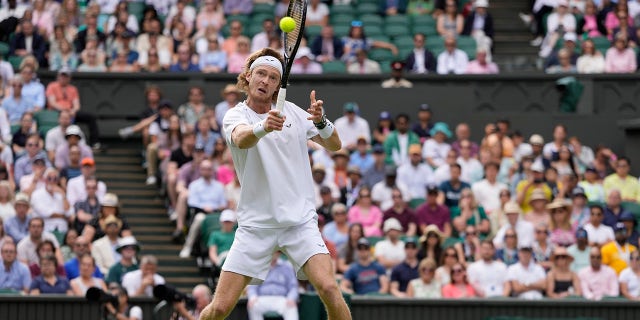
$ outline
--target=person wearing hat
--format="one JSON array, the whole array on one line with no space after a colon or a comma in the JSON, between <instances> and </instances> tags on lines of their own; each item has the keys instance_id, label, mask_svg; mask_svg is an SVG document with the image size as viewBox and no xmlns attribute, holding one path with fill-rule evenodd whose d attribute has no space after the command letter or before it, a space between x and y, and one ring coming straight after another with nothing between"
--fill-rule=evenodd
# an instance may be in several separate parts
<instances>
[{"instance_id":1,"label":"person wearing hat","mask_svg":"<svg viewBox=\"0 0 640 320\"><path fill-rule=\"evenodd\" d=\"M574 32L566 32L562 37L562 46L558 49L553 49L545 61L544 67L547 73L554 73L566 68L565 66L570 66L573 72L577 72L576 65L577 65L577 61L580 56L576 51L576 46L578 42L578 35Z\"/></svg>"},{"instance_id":2,"label":"person wearing hat","mask_svg":"<svg viewBox=\"0 0 640 320\"><path fill-rule=\"evenodd\" d=\"M571 193L572 206L571 217L571 222L574 229L584 226L588 222L590 213L589 214L588 200L583 188L576 186Z\"/></svg>"},{"instance_id":3,"label":"person wearing hat","mask_svg":"<svg viewBox=\"0 0 640 320\"><path fill-rule=\"evenodd\" d=\"M400 61L394 61L390 63L391 71L391 78L383 81L381 85L383 89L384 88L412 88L413 84L409 81L403 77L404 62Z\"/></svg>"},{"instance_id":4,"label":"person wearing hat","mask_svg":"<svg viewBox=\"0 0 640 320\"><path fill-rule=\"evenodd\" d=\"M392 269L403 261L406 257L404 253L404 242L400 238L403 232L402 226L398 220L394 218L390 218L383 222L383 231L385 235L385 239L376 243L374 250L377 262L385 268L390 275L391 268Z\"/></svg>"},{"instance_id":5,"label":"person wearing hat","mask_svg":"<svg viewBox=\"0 0 640 320\"><path fill-rule=\"evenodd\" d=\"M517 203L510 201L505 204L503 209L507 219L507 223L500 228L493 239L493 242L496 248L504 248L505 234L508 230L513 229L515 230L518 236L518 243L531 245L534 241L534 225L522 218L522 212L519 205Z\"/></svg>"},{"instance_id":6,"label":"person wearing hat","mask_svg":"<svg viewBox=\"0 0 640 320\"><path fill-rule=\"evenodd\" d=\"M29 222L31 218L29 215L30 203L29 195L22 192L20 192L15 195L13 202L13 206L16 214L3 221L4 223L4 232L13 239L16 244L29 235Z\"/></svg>"},{"instance_id":7,"label":"person wearing hat","mask_svg":"<svg viewBox=\"0 0 640 320\"><path fill-rule=\"evenodd\" d=\"M373 145L383 145L388 136L391 131L395 129L395 128L391 114L389 111L384 110L379 113L377 123L374 129L373 134Z\"/></svg>"},{"instance_id":8,"label":"person wearing hat","mask_svg":"<svg viewBox=\"0 0 640 320\"><path fill-rule=\"evenodd\" d=\"M533 162L542 164L543 169L551 167L551 163L550 159L546 157L543 153L544 145L545 147L544 139L541 135L537 134L533 134L529 139L529 143L531 147L531 155L533 158Z\"/></svg>"},{"instance_id":9,"label":"person wearing hat","mask_svg":"<svg viewBox=\"0 0 640 320\"><path fill-rule=\"evenodd\" d=\"M563 246L567 247L575 242L574 231L571 224L571 218L570 214L571 210L571 201L564 199L556 198L553 202L547 205L547 209L551 215L551 219L549 225L549 229L550 233L549 240L555 245Z\"/></svg>"},{"instance_id":10,"label":"person wearing hat","mask_svg":"<svg viewBox=\"0 0 640 320\"><path fill-rule=\"evenodd\" d=\"M414 208L423 203L425 199L425 195L424 191L427 186L435 183L433 171L430 166L422 162L422 148L418 143L413 145L409 146L409 153L410 161L399 166L397 170L397 181L407 186L410 193L410 206Z\"/></svg>"},{"instance_id":11,"label":"person wearing hat","mask_svg":"<svg viewBox=\"0 0 640 320\"><path fill-rule=\"evenodd\" d=\"M120 206L118 196L112 193L107 193L100 201L100 211L98 215L89 221L89 222L84 229L81 236L92 241L99 239L105 235L105 231L102 227L103 223L108 216L114 216L121 220L122 224L120 233L120 237L132 236L132 233L130 227L125 217L120 214Z\"/></svg>"},{"instance_id":12,"label":"person wearing hat","mask_svg":"<svg viewBox=\"0 0 640 320\"><path fill-rule=\"evenodd\" d=\"M61 111L58 115L58 125L47 131L45 139L45 149L49 158L52 162L55 158L55 154L58 147L67 143L66 136L66 130L72 123L72 114L68 111ZM81 139L80 144L86 144L86 139L84 134L81 130Z\"/></svg>"},{"instance_id":13,"label":"person wearing hat","mask_svg":"<svg viewBox=\"0 0 640 320\"><path fill-rule=\"evenodd\" d=\"M208 250L208 255L211 261L216 268L217 272L220 272L219 268L224 261L233 242L235 235L236 213L230 209L226 209L221 212L220 217L221 229L212 231L208 236L208 240L207 244Z\"/></svg>"},{"instance_id":14,"label":"person wearing hat","mask_svg":"<svg viewBox=\"0 0 640 320\"><path fill-rule=\"evenodd\" d=\"M373 164L367 171L363 171L362 184L372 186L381 181L384 180L385 175L386 159L386 155L383 145L377 144L372 146L371 153L373 157Z\"/></svg>"},{"instance_id":15,"label":"person wearing hat","mask_svg":"<svg viewBox=\"0 0 640 320\"><path fill-rule=\"evenodd\" d=\"M575 235L576 239L576 243L572 245L567 248L568 253L574 258L570 266L571 271L578 272L589 265L589 253L590 249L587 231L583 228L577 228Z\"/></svg>"},{"instance_id":16,"label":"person wearing hat","mask_svg":"<svg viewBox=\"0 0 640 320\"><path fill-rule=\"evenodd\" d=\"M242 92L239 90L235 84L227 84L221 92L222 99L224 100L215 105L215 117L219 127L222 128L222 122L226 113L229 109L233 107L240 102Z\"/></svg>"},{"instance_id":17,"label":"person wearing hat","mask_svg":"<svg viewBox=\"0 0 640 320\"><path fill-rule=\"evenodd\" d=\"M33 158L33 161L31 165L32 173L25 175L23 175L19 182L18 186L20 190L30 196L35 190L40 189L45 187L46 183L44 173L47 168L46 158L43 154L39 154Z\"/></svg>"},{"instance_id":18,"label":"person wearing hat","mask_svg":"<svg viewBox=\"0 0 640 320\"><path fill-rule=\"evenodd\" d=\"M570 269L570 265L574 261L574 257L569 254L568 250L565 247L559 246L554 248L551 258L553 265L546 278L546 296L553 299L559 299L571 296L582 297L580 280L577 273Z\"/></svg>"},{"instance_id":19,"label":"person wearing hat","mask_svg":"<svg viewBox=\"0 0 640 320\"><path fill-rule=\"evenodd\" d=\"M83 157L81 161L80 175L67 181L67 187L66 194L70 205L73 206L78 202L86 200L88 195L86 183L88 179L95 178L96 171L95 160L90 157ZM98 199L102 199L107 192L106 184L102 181L97 181L97 186L96 195Z\"/></svg>"},{"instance_id":20,"label":"person wearing hat","mask_svg":"<svg viewBox=\"0 0 640 320\"><path fill-rule=\"evenodd\" d=\"M558 38L565 34L570 32L573 33L576 31L576 19L568 9L568 0L558 0L554 12L548 15L547 21L545 40L541 44L540 57L547 57L553 49Z\"/></svg>"},{"instance_id":21,"label":"person wearing hat","mask_svg":"<svg viewBox=\"0 0 640 320\"><path fill-rule=\"evenodd\" d=\"M410 118L408 114L402 113L395 116L395 130L391 131L384 142L384 148L386 155L386 164L393 164L397 166L401 165L409 161L409 146L416 144L420 144L420 139L418 135L412 131L410 131Z\"/></svg>"},{"instance_id":22,"label":"person wearing hat","mask_svg":"<svg viewBox=\"0 0 640 320\"><path fill-rule=\"evenodd\" d=\"M545 183L544 176L544 167L541 163L536 161L531 166L530 173L526 179L519 182L516 187L516 200L521 206L523 211L526 214L533 209L531 205L531 200L533 193L537 190L542 190L544 199L549 202L552 197L552 191L549 186Z\"/></svg>"},{"instance_id":23,"label":"person wearing hat","mask_svg":"<svg viewBox=\"0 0 640 320\"><path fill-rule=\"evenodd\" d=\"M522 244L518 246L518 262L511 265L507 268L505 290L505 297L515 297L527 300L535 300L543 298L543 293L546 287L546 275L544 269L532 259L532 249L530 245Z\"/></svg>"},{"instance_id":24,"label":"person wearing hat","mask_svg":"<svg viewBox=\"0 0 640 320\"><path fill-rule=\"evenodd\" d=\"M117 247L120 239L119 235L122 227L122 221L114 215L106 217L101 223L101 227L105 232L105 236L93 241L91 253L95 260L96 266L102 273L106 275L111 267L118 261L120 260L120 253L114 252L113 248Z\"/></svg>"},{"instance_id":25,"label":"person wearing hat","mask_svg":"<svg viewBox=\"0 0 640 320\"><path fill-rule=\"evenodd\" d=\"M529 200L529 203L531 210L527 212L525 212L524 219L529 222L535 225L542 224L549 225L551 218L549 211L550 210L548 205L549 203L542 190L541 189L537 189L533 191Z\"/></svg>"},{"instance_id":26,"label":"person wearing hat","mask_svg":"<svg viewBox=\"0 0 640 320\"><path fill-rule=\"evenodd\" d=\"M65 67L59 70L57 79L47 85L46 94L47 104L49 108L59 111L69 111L74 123L85 123L89 128L89 144L95 149L100 149L99 136L99 129L95 115L81 110L80 99L78 89L70 83L71 79L71 70Z\"/></svg>"},{"instance_id":27,"label":"person wearing hat","mask_svg":"<svg viewBox=\"0 0 640 320\"><path fill-rule=\"evenodd\" d=\"M328 177L327 171L324 165L320 163L315 163L312 168L312 178L314 182L315 198L315 204L316 208L322 206L322 198L320 194L320 189L324 186L328 187L331 192L331 196L334 201L338 201L341 195L340 190L331 178Z\"/></svg>"},{"instance_id":28,"label":"person wearing hat","mask_svg":"<svg viewBox=\"0 0 640 320\"><path fill-rule=\"evenodd\" d=\"M316 209L318 216L323 216L327 222L331 222L333 219L331 213L334 206L339 203L333 199L330 188L326 186L320 186L319 191L321 201L321 205ZM356 196L357 198L357 193Z\"/></svg>"},{"instance_id":29,"label":"person wearing hat","mask_svg":"<svg viewBox=\"0 0 640 320\"><path fill-rule=\"evenodd\" d=\"M453 136L447 124L443 122L436 122L430 132L430 136L433 138L428 140L424 143L423 150L423 155L427 164L434 168L437 168L446 163L447 152L451 149L451 145L445 141Z\"/></svg>"},{"instance_id":30,"label":"person wearing hat","mask_svg":"<svg viewBox=\"0 0 640 320\"><path fill-rule=\"evenodd\" d=\"M355 262L351 264L345 273L343 279L340 283L340 287L343 292L350 294L357 294L359 295L375 293L384 294L388 294L389 282L385 268L375 261L371 255L371 249L369 241L365 237L358 239L357 248L357 258Z\"/></svg>"},{"instance_id":31,"label":"person wearing hat","mask_svg":"<svg viewBox=\"0 0 640 320\"><path fill-rule=\"evenodd\" d=\"M81 133L81 129L76 125L70 125L65 131L66 144L60 145L56 150L55 154L54 163L55 167L59 170L66 168L70 165L70 147L78 147L80 150L81 158L93 158L93 153L91 149L85 144L80 143L82 137Z\"/></svg>"},{"instance_id":32,"label":"person wearing hat","mask_svg":"<svg viewBox=\"0 0 640 320\"><path fill-rule=\"evenodd\" d=\"M627 234L628 236L627 241L634 246L638 247L638 236L639 238L638 232L636 229L637 224L637 220L631 212L624 212L619 216L619 221L624 223L627 230Z\"/></svg>"},{"instance_id":33,"label":"person wearing hat","mask_svg":"<svg viewBox=\"0 0 640 320\"><path fill-rule=\"evenodd\" d=\"M447 237L451 236L452 230L450 212L447 206L438 203L439 189L433 185L429 185L426 189L426 201L416 209L416 217L418 221L418 227L423 235L427 226L434 225Z\"/></svg>"},{"instance_id":34,"label":"person wearing hat","mask_svg":"<svg viewBox=\"0 0 640 320\"><path fill-rule=\"evenodd\" d=\"M370 128L368 121L358 115L359 111L358 103L352 102L348 102L344 104L343 109L344 115L335 120L335 128L341 133L340 138L342 142L342 147L350 151L356 150L357 140L360 137L364 137L368 143L371 143Z\"/></svg>"},{"instance_id":35,"label":"person wearing hat","mask_svg":"<svg viewBox=\"0 0 640 320\"><path fill-rule=\"evenodd\" d=\"M418 243L416 237L407 237L404 242L404 253L405 257L403 261L391 270L390 283L390 294L396 297L408 297L407 292L411 281L420 277L419 271L418 248ZM432 271L435 272L435 264Z\"/></svg>"},{"instance_id":36,"label":"person wearing hat","mask_svg":"<svg viewBox=\"0 0 640 320\"><path fill-rule=\"evenodd\" d=\"M341 149L336 151L332 153L333 165L334 181L336 185L340 190L346 187L348 179L347 167L349 163L350 153L345 149Z\"/></svg>"},{"instance_id":37,"label":"person wearing hat","mask_svg":"<svg viewBox=\"0 0 640 320\"><path fill-rule=\"evenodd\" d=\"M628 240L629 235L626 227L623 222L618 222L614 227L615 241L612 241L606 244L601 247L602 263L614 269L615 273L619 275L621 271L628 267L631 252L637 251L637 247L629 243Z\"/></svg>"},{"instance_id":38,"label":"person wearing hat","mask_svg":"<svg viewBox=\"0 0 640 320\"><path fill-rule=\"evenodd\" d=\"M391 164L385 167L385 179L375 184L371 190L371 196L374 203L376 205L383 211L390 209L393 205L392 191L395 188L399 189L402 193L404 202L409 202L411 193L406 185L402 181L398 181L397 176L397 168Z\"/></svg>"},{"instance_id":39,"label":"person wearing hat","mask_svg":"<svg viewBox=\"0 0 640 320\"><path fill-rule=\"evenodd\" d=\"M362 179L362 175L361 171L359 167L354 165L349 165L347 168L347 179L345 187L341 188L341 201L349 206L349 207L353 205L357 199L358 194L360 189L364 186Z\"/></svg>"},{"instance_id":40,"label":"person wearing hat","mask_svg":"<svg viewBox=\"0 0 640 320\"><path fill-rule=\"evenodd\" d=\"M116 283L120 285L123 277L126 273L140 269L135 258L140 251L140 247L136 240L133 236L128 236L119 239L115 251L120 254L120 259L109 268L105 281L107 284Z\"/></svg>"},{"instance_id":41,"label":"person wearing hat","mask_svg":"<svg viewBox=\"0 0 640 320\"><path fill-rule=\"evenodd\" d=\"M615 240L615 236L612 227L603 224L604 218L604 214L603 209L600 205L596 204L592 204L589 208L590 212L590 217L588 223L584 225L584 229L588 235L588 241L590 246L602 247L603 245L607 243Z\"/></svg>"},{"instance_id":42,"label":"person wearing hat","mask_svg":"<svg viewBox=\"0 0 640 320\"><path fill-rule=\"evenodd\" d=\"M314 60L315 58L311 51L308 47L300 47L297 53L293 64L291 70L291 74L323 74L322 65Z\"/></svg>"},{"instance_id":43,"label":"person wearing hat","mask_svg":"<svg viewBox=\"0 0 640 320\"><path fill-rule=\"evenodd\" d=\"M589 202L597 202L602 203L606 201L605 191L596 169L592 166L585 167L584 176L584 180L578 182L578 186L582 188Z\"/></svg>"},{"instance_id":44,"label":"person wearing hat","mask_svg":"<svg viewBox=\"0 0 640 320\"><path fill-rule=\"evenodd\" d=\"M599 248L595 247L591 247L589 253L590 265L579 271L578 274L581 284L583 297L590 300L600 300L606 297L618 297L620 293L618 278L614 269L604 264L603 263L603 257Z\"/></svg>"}]
</instances>

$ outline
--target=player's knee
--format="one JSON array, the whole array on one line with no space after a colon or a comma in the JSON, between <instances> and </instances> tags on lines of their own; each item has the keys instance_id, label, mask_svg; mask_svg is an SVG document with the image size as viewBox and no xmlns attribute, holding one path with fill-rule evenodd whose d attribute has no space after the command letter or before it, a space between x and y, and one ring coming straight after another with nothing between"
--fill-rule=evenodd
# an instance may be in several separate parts
<instances>
[{"instance_id":1,"label":"player's knee","mask_svg":"<svg viewBox=\"0 0 640 320\"><path fill-rule=\"evenodd\" d=\"M332 281L326 280L328 281L323 281L323 282L316 285L316 291L317 289L319 295L324 296L336 295L340 294L340 291L336 281Z\"/></svg>"},{"instance_id":2,"label":"player's knee","mask_svg":"<svg viewBox=\"0 0 640 320\"><path fill-rule=\"evenodd\" d=\"M213 319L223 319L225 318L227 314L231 312L231 305L229 305L219 301L214 301L212 305L210 306L212 307Z\"/></svg>"}]
</instances>

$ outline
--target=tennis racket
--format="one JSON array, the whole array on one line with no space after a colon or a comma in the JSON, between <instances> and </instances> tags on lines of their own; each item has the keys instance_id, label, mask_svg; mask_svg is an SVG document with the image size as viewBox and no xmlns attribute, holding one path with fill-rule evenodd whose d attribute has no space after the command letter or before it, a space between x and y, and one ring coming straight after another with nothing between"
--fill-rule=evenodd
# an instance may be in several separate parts
<instances>
[{"instance_id":1,"label":"tennis racket","mask_svg":"<svg viewBox=\"0 0 640 320\"><path fill-rule=\"evenodd\" d=\"M278 111L282 112L286 97L286 92L288 81L290 71L302 38L304 34L304 30L307 8L307 0L291 0L288 8L287 15L295 20L296 26L294 30L287 33L283 33L284 57L285 67L283 73L276 103L276 107Z\"/></svg>"}]
</instances>

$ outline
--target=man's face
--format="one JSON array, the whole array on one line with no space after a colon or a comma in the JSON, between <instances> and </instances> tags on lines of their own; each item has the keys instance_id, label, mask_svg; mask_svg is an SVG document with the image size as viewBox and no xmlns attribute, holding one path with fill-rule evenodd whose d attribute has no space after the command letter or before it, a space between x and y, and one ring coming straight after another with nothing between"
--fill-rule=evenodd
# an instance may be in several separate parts
<instances>
[{"instance_id":1,"label":"man's face","mask_svg":"<svg viewBox=\"0 0 640 320\"><path fill-rule=\"evenodd\" d=\"M456 48L456 42L454 39L450 39L450 38L445 40L445 48L447 52L452 53Z\"/></svg>"},{"instance_id":2,"label":"man's face","mask_svg":"<svg viewBox=\"0 0 640 320\"><path fill-rule=\"evenodd\" d=\"M457 166L453 166L450 168L451 180L454 181L458 181L459 179L461 174L461 170Z\"/></svg>"},{"instance_id":3,"label":"man's face","mask_svg":"<svg viewBox=\"0 0 640 320\"><path fill-rule=\"evenodd\" d=\"M146 263L142 265L141 264L140 268L142 272L143 276L151 275L155 274L157 270L157 266L154 264L150 263Z\"/></svg>"},{"instance_id":4,"label":"man's face","mask_svg":"<svg viewBox=\"0 0 640 320\"><path fill-rule=\"evenodd\" d=\"M362 260L366 260L369 259L371 253L370 252L370 247L363 245L358 245L357 248L357 254L358 258Z\"/></svg>"},{"instance_id":5,"label":"man's face","mask_svg":"<svg viewBox=\"0 0 640 320\"><path fill-rule=\"evenodd\" d=\"M312 174L313 179L316 183L320 183L324 181L325 175L326 175L324 171L320 170L314 170Z\"/></svg>"},{"instance_id":6,"label":"man's face","mask_svg":"<svg viewBox=\"0 0 640 320\"><path fill-rule=\"evenodd\" d=\"M22 30L25 35L29 36L33 35L33 24L30 22L24 22L22 25Z\"/></svg>"},{"instance_id":7,"label":"man's face","mask_svg":"<svg viewBox=\"0 0 640 320\"><path fill-rule=\"evenodd\" d=\"M14 244L10 243L6 243L2 246L1 251L1 255L2 259L5 264L12 264L16 259L17 254L16 247Z\"/></svg>"},{"instance_id":8,"label":"man's face","mask_svg":"<svg viewBox=\"0 0 640 320\"><path fill-rule=\"evenodd\" d=\"M213 164L209 161L203 161L200 165L200 173L203 178L207 179L211 179L213 176Z\"/></svg>"},{"instance_id":9,"label":"man's face","mask_svg":"<svg viewBox=\"0 0 640 320\"><path fill-rule=\"evenodd\" d=\"M616 172L619 176L624 177L625 177L628 175L629 171L629 163L625 160L618 160L616 167Z\"/></svg>"},{"instance_id":10,"label":"man's face","mask_svg":"<svg viewBox=\"0 0 640 320\"><path fill-rule=\"evenodd\" d=\"M135 248L132 246L124 246L120 251L121 256L125 259L131 259L135 256L136 252Z\"/></svg>"},{"instance_id":11,"label":"man's face","mask_svg":"<svg viewBox=\"0 0 640 320\"><path fill-rule=\"evenodd\" d=\"M425 40L424 36L420 35L415 35L413 39L414 44L414 48L419 49L420 49L424 48L425 44Z\"/></svg>"},{"instance_id":12,"label":"man's face","mask_svg":"<svg viewBox=\"0 0 640 320\"><path fill-rule=\"evenodd\" d=\"M615 208L619 206L620 206L621 202L622 201L620 192L616 190L612 191L611 190L607 198L607 204L609 207L613 207Z\"/></svg>"},{"instance_id":13,"label":"man's face","mask_svg":"<svg viewBox=\"0 0 640 320\"><path fill-rule=\"evenodd\" d=\"M75 244L74 242L74 247L73 249L76 256L80 256L84 254L89 252L89 244L87 240L86 240L82 237L77 237Z\"/></svg>"},{"instance_id":14,"label":"man's face","mask_svg":"<svg viewBox=\"0 0 640 320\"><path fill-rule=\"evenodd\" d=\"M590 218L590 222L595 226L597 226L601 224L604 218L603 211L599 208L595 207L590 209L590 214L591 212Z\"/></svg>"},{"instance_id":15,"label":"man's face","mask_svg":"<svg viewBox=\"0 0 640 320\"><path fill-rule=\"evenodd\" d=\"M194 289L192 293L193 298L196 302L196 310L203 310L209 303L210 302L206 294L201 290Z\"/></svg>"},{"instance_id":16,"label":"man's face","mask_svg":"<svg viewBox=\"0 0 640 320\"><path fill-rule=\"evenodd\" d=\"M409 131L409 120L403 117L398 117L395 122L396 128L398 131L399 132L403 134Z\"/></svg>"},{"instance_id":17,"label":"man's face","mask_svg":"<svg viewBox=\"0 0 640 320\"><path fill-rule=\"evenodd\" d=\"M626 242L627 238L628 238L626 229L620 229L615 232L615 240L620 243L622 243Z\"/></svg>"},{"instance_id":18,"label":"man's face","mask_svg":"<svg viewBox=\"0 0 640 320\"><path fill-rule=\"evenodd\" d=\"M63 86L69 85L71 77L69 75L65 74L59 74L57 78L58 82Z\"/></svg>"},{"instance_id":19,"label":"man's face","mask_svg":"<svg viewBox=\"0 0 640 320\"><path fill-rule=\"evenodd\" d=\"M84 177L89 177L94 175L96 170L95 171L95 166L89 165L84 165L81 167L81 171Z\"/></svg>"},{"instance_id":20,"label":"man's face","mask_svg":"<svg viewBox=\"0 0 640 320\"><path fill-rule=\"evenodd\" d=\"M39 220L31 220L29 224L29 233L32 238L36 239L40 239L42 235L43 229L43 222Z\"/></svg>"},{"instance_id":21,"label":"man's face","mask_svg":"<svg viewBox=\"0 0 640 320\"><path fill-rule=\"evenodd\" d=\"M469 139L470 135L470 130L467 124L461 124L457 126L455 133L458 140L464 140Z\"/></svg>"},{"instance_id":22,"label":"man's face","mask_svg":"<svg viewBox=\"0 0 640 320\"><path fill-rule=\"evenodd\" d=\"M595 247L594 247L590 250L590 254L589 256L590 260L590 264L592 268L598 270L600 267L602 263L602 258L601 253L599 249Z\"/></svg>"},{"instance_id":23,"label":"man's face","mask_svg":"<svg viewBox=\"0 0 640 320\"><path fill-rule=\"evenodd\" d=\"M22 218L26 217L27 214L29 210L29 205L23 202L17 202L14 204L14 208L18 217Z\"/></svg>"},{"instance_id":24,"label":"man's face","mask_svg":"<svg viewBox=\"0 0 640 320\"><path fill-rule=\"evenodd\" d=\"M530 263L532 255L532 252L528 250L519 250L518 252L518 256L519 260L523 265L527 265Z\"/></svg>"},{"instance_id":25,"label":"man's face","mask_svg":"<svg viewBox=\"0 0 640 320\"><path fill-rule=\"evenodd\" d=\"M480 248L481 252L480 253L483 260L492 260L495 253L495 252L494 248L490 245L486 243L483 243Z\"/></svg>"},{"instance_id":26,"label":"man's face","mask_svg":"<svg viewBox=\"0 0 640 320\"><path fill-rule=\"evenodd\" d=\"M247 77L247 81L249 82L249 97L256 102L265 103L270 103L275 92L278 88L280 80L280 74L277 69L267 66L256 66Z\"/></svg>"},{"instance_id":27,"label":"man's face","mask_svg":"<svg viewBox=\"0 0 640 320\"><path fill-rule=\"evenodd\" d=\"M329 26L326 26L322 28L321 32L321 36L324 38L332 38L334 34L333 29L333 28Z\"/></svg>"}]
</instances>

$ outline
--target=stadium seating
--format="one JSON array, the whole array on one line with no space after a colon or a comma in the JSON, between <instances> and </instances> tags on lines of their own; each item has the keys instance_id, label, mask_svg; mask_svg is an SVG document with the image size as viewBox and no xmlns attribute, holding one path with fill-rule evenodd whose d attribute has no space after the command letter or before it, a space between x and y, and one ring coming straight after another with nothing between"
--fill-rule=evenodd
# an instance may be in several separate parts
<instances>
[{"instance_id":1,"label":"stadium seating","mask_svg":"<svg viewBox=\"0 0 640 320\"><path fill-rule=\"evenodd\" d=\"M328 62L324 62L322 65L324 75L325 74L342 74L346 73L346 67L343 61L328 61Z\"/></svg>"},{"instance_id":2,"label":"stadium seating","mask_svg":"<svg viewBox=\"0 0 640 320\"><path fill-rule=\"evenodd\" d=\"M36 122L39 130L42 135L46 135L46 132L58 125L58 118L59 112L55 110L49 110L45 109L34 113L34 119Z\"/></svg>"}]
</instances>

